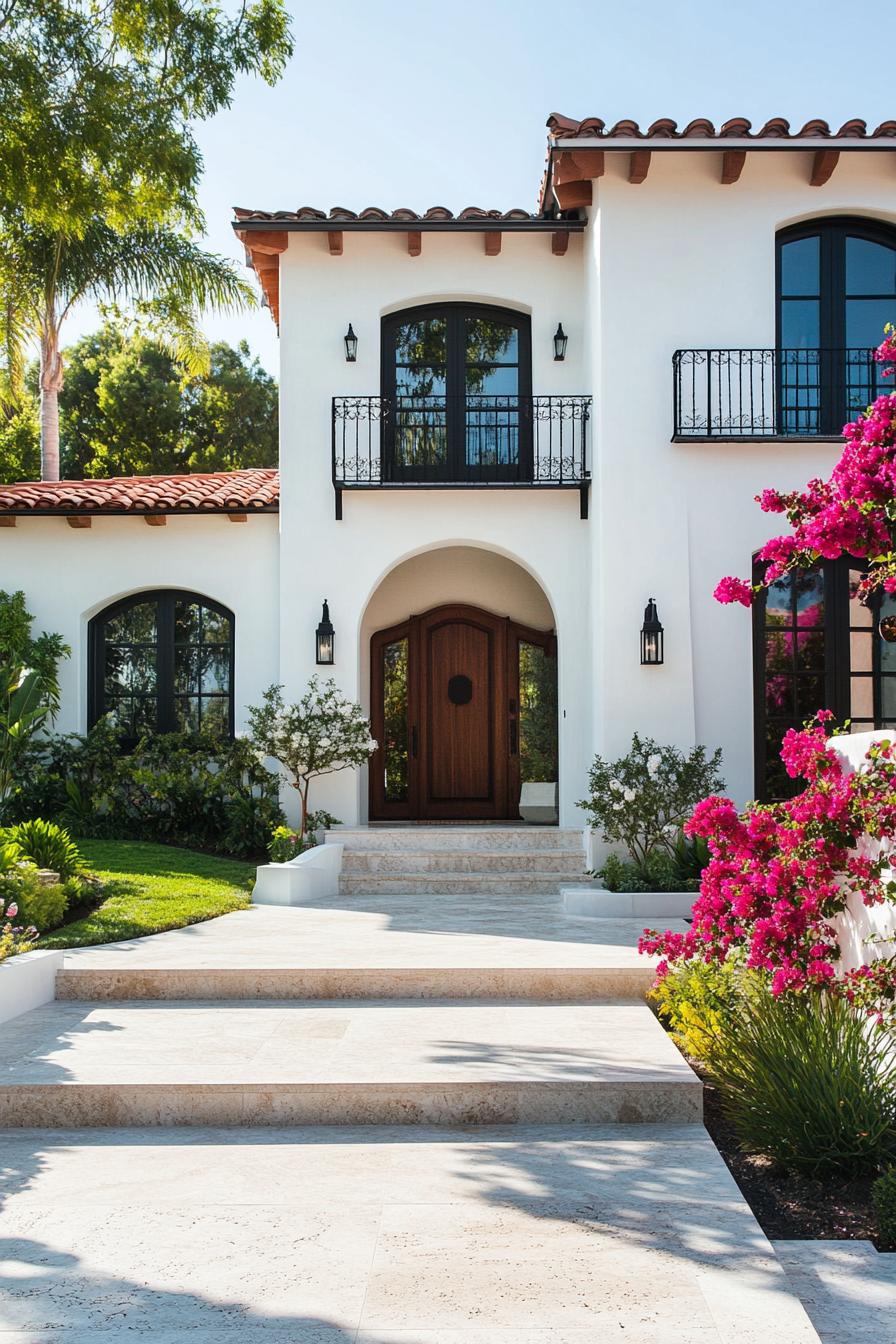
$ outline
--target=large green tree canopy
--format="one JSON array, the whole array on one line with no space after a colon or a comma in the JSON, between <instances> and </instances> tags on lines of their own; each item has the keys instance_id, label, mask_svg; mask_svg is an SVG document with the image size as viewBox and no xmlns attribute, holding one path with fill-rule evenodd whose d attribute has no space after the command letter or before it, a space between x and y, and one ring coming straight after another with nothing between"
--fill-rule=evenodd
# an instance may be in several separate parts
<instances>
[{"instance_id":1,"label":"large green tree canopy","mask_svg":"<svg viewBox=\"0 0 896 1344\"><path fill-rule=\"evenodd\" d=\"M209 346L209 371L191 377L168 351L143 335L110 323L65 349L66 378L60 394L60 423L63 475L67 478L220 470L277 465L278 422L277 385L242 341L235 348L221 341ZM35 371L30 372L26 397L16 414L0 421L0 481L32 479L39 469L39 435Z\"/></svg>"}]
</instances>

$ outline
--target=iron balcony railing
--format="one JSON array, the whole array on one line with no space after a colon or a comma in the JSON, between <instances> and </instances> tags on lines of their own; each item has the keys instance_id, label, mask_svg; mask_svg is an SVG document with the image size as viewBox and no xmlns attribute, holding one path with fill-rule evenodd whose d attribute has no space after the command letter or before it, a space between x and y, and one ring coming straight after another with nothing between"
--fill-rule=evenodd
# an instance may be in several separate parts
<instances>
[{"instance_id":1,"label":"iron balcony railing","mask_svg":"<svg viewBox=\"0 0 896 1344\"><path fill-rule=\"evenodd\" d=\"M741 349L677 350L673 357L674 395L674 437L680 440L695 439L838 438L844 425L883 392L892 390L870 348L826 349Z\"/></svg>"},{"instance_id":2,"label":"iron balcony railing","mask_svg":"<svg viewBox=\"0 0 896 1344\"><path fill-rule=\"evenodd\" d=\"M583 517L587 517L588 469L588 425L592 398L585 396L527 396L471 394L464 396L336 396L332 402L332 471L339 518L342 490L406 487L451 488L476 487L570 488L580 490Z\"/></svg>"}]
</instances>

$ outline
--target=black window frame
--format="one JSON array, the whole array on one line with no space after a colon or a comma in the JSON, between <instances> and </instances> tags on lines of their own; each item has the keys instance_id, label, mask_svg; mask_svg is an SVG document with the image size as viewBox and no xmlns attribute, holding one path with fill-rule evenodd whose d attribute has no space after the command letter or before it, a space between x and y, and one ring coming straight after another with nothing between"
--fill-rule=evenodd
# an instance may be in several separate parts
<instances>
[{"instance_id":1,"label":"black window frame","mask_svg":"<svg viewBox=\"0 0 896 1344\"><path fill-rule=\"evenodd\" d=\"M176 603L185 602L213 610L228 621L229 694L206 697L227 699L228 705L226 737L230 740L234 739L235 673L235 615L230 608L204 594L190 590L165 588L139 591L129 594L104 608L91 619L88 626L88 729L92 728L108 711L105 692L105 653L107 642L104 632L109 621L132 608L149 603L156 603L157 611L155 646L157 651L156 680L156 722L152 732L159 734L183 731L175 713L174 668L175 659L174 612ZM121 741L125 748L133 746L138 739L127 735Z\"/></svg>"},{"instance_id":2,"label":"black window frame","mask_svg":"<svg viewBox=\"0 0 896 1344\"><path fill-rule=\"evenodd\" d=\"M838 725L851 720L857 732L883 727L882 685L884 676L893 677L893 673L884 671L881 664L881 640L875 634L879 619L880 597L875 593L870 603L870 622L868 627L853 627L850 585L852 580L867 569L867 561L845 554L838 559L819 562L817 569L824 577L824 657L823 674L825 693L825 703L813 706L810 712L779 716L782 721L791 719L793 727L801 727L804 719L819 709L831 709ZM768 629L766 618L767 590L763 588L755 597L752 609L754 755L754 795L759 802L774 801L789 794L770 794L768 787L767 726L769 718L766 697L767 677L766 648ZM852 679L868 677L872 683L872 719L858 719L852 715ZM851 636L854 630L859 633L870 632L872 653L870 672L851 668ZM756 583L761 582L765 567L754 560L753 577ZM795 781L791 794L800 788L799 781ZM794 675L814 675L809 672Z\"/></svg>"},{"instance_id":3,"label":"black window frame","mask_svg":"<svg viewBox=\"0 0 896 1344\"><path fill-rule=\"evenodd\" d=\"M818 393L816 435L839 437L844 423L853 413L849 406L848 386L851 376L859 370L867 380L870 401L879 385L879 368L869 353L866 359L855 353L846 354L846 299L866 297L846 293L846 239L856 238L896 250L896 228L886 222L861 216L835 215L806 220L778 230L775 240L775 342L778 355L776 385L777 402L783 420L787 413L788 391L799 390L800 381ZM811 238L819 238L819 285L817 299L819 307L819 337L817 357L814 368L808 358L802 368L785 369L782 334L784 305L799 295L788 296L782 293L783 249L787 244ZM782 432L794 432L781 423Z\"/></svg>"},{"instance_id":4,"label":"black window frame","mask_svg":"<svg viewBox=\"0 0 896 1344\"><path fill-rule=\"evenodd\" d=\"M437 483L533 479L531 314L501 305L447 301L416 305L385 314L381 320L381 393L386 412L383 424L383 478L388 481L414 481ZM405 323L441 317L446 318L445 408L446 440L446 463L415 467L398 462L396 450L397 427L400 407L397 391L395 348L397 329ZM514 327L518 335L517 393L499 397L504 405L494 413L497 423L501 414L516 413L517 454L516 461L483 466L467 462L467 410L475 410L475 393L468 398L466 386L467 367L464 324L467 318L492 320Z\"/></svg>"}]
</instances>

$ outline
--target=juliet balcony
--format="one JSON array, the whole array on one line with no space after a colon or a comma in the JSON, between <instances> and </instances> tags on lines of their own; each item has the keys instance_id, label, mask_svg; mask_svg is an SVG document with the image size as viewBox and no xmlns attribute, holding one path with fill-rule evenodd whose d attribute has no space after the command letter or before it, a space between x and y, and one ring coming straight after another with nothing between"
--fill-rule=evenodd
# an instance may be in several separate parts
<instances>
[{"instance_id":1,"label":"juliet balcony","mask_svg":"<svg viewBox=\"0 0 896 1344\"><path fill-rule=\"evenodd\" d=\"M332 402L332 475L338 520L342 515L342 493L347 490L422 489L534 489L578 492L581 518L587 518L590 482L588 430L592 397L583 395L555 396L489 395L472 393L465 396L336 396Z\"/></svg>"},{"instance_id":2,"label":"juliet balcony","mask_svg":"<svg viewBox=\"0 0 896 1344\"><path fill-rule=\"evenodd\" d=\"M836 349L689 349L676 351L673 357L674 419L673 441L837 440L844 426L878 396L894 390L892 380L883 379L881 365L874 360L871 347Z\"/></svg>"}]
</instances>

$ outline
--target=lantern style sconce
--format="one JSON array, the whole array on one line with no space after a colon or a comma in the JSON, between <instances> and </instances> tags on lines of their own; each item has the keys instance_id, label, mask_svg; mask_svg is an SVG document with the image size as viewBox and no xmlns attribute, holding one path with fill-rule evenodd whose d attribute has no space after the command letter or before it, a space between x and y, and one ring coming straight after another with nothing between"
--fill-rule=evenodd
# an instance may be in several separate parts
<instances>
[{"instance_id":1,"label":"lantern style sconce","mask_svg":"<svg viewBox=\"0 0 896 1344\"><path fill-rule=\"evenodd\" d=\"M554 359L556 363L565 360L568 338L562 327L562 323L558 323L558 328L553 338L554 352Z\"/></svg>"},{"instance_id":2,"label":"lantern style sconce","mask_svg":"<svg viewBox=\"0 0 896 1344\"><path fill-rule=\"evenodd\" d=\"M321 665L332 665L334 661L334 628L331 622L327 600L324 600L322 610L322 618L317 628L316 635L316 664Z\"/></svg>"},{"instance_id":3,"label":"lantern style sconce","mask_svg":"<svg viewBox=\"0 0 896 1344\"><path fill-rule=\"evenodd\" d=\"M664 629L658 617L655 599L651 598L645 608L644 619L640 636L640 660L642 665L661 665L664 660Z\"/></svg>"},{"instance_id":4,"label":"lantern style sconce","mask_svg":"<svg viewBox=\"0 0 896 1344\"><path fill-rule=\"evenodd\" d=\"M344 337L345 355L346 362L355 362L357 355L358 338L354 332L351 322Z\"/></svg>"}]
</instances>

